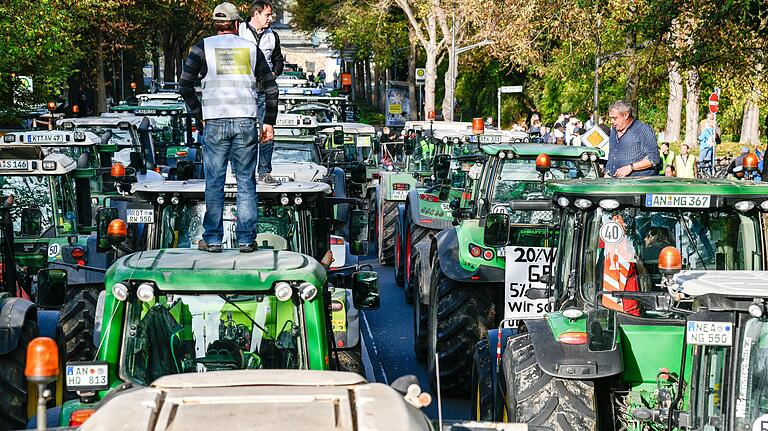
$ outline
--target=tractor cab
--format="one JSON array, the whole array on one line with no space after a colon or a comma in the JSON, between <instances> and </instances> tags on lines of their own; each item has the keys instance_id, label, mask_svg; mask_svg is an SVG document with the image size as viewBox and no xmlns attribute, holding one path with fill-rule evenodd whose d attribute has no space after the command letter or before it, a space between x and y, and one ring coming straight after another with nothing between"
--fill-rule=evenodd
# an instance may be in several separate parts
<instances>
[{"instance_id":1,"label":"tractor cab","mask_svg":"<svg viewBox=\"0 0 768 431\"><path fill-rule=\"evenodd\" d=\"M357 121L357 109L354 105L350 104L346 96L332 96L323 94L322 89L310 88L295 88L281 89L281 94L278 112L285 113L305 115L314 117L319 124Z\"/></svg>"},{"instance_id":2,"label":"tractor cab","mask_svg":"<svg viewBox=\"0 0 768 431\"><path fill-rule=\"evenodd\" d=\"M184 103L183 98L180 94L173 92L164 92L160 93L153 93L139 94L137 98L139 106L167 106L165 105L175 106Z\"/></svg>"}]
</instances>

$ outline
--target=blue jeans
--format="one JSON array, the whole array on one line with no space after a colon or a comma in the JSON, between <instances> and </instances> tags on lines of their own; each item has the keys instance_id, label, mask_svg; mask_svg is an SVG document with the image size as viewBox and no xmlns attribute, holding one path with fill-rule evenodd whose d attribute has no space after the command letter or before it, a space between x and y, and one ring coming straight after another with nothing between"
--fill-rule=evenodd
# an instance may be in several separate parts
<instances>
[{"instance_id":1,"label":"blue jeans","mask_svg":"<svg viewBox=\"0 0 768 431\"><path fill-rule=\"evenodd\" d=\"M708 166L711 175L714 171L714 168L712 159L713 153L713 149L711 146L709 146L700 148L699 163L706 162Z\"/></svg>"},{"instance_id":2,"label":"blue jeans","mask_svg":"<svg viewBox=\"0 0 768 431\"><path fill-rule=\"evenodd\" d=\"M207 119L204 130L204 152L205 192L206 210L203 222L203 239L210 245L222 244L223 228L224 189L225 184L227 164L230 160L237 180L237 220L236 233L239 245L254 243L258 203L255 173L259 136L256 119L247 118Z\"/></svg>"},{"instance_id":3,"label":"blue jeans","mask_svg":"<svg viewBox=\"0 0 768 431\"><path fill-rule=\"evenodd\" d=\"M271 173L272 169L272 162L271 164L274 143L273 139L268 141L259 143L259 151L258 174L261 175ZM259 123L262 125L265 117L266 103L266 97L264 92L259 92L257 98L257 107L259 119Z\"/></svg>"}]
</instances>

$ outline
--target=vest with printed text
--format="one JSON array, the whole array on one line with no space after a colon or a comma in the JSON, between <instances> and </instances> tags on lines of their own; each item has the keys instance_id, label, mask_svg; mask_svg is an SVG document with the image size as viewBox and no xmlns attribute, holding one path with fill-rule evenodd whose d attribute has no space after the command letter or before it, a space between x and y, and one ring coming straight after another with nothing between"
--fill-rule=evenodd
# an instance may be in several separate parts
<instances>
[{"instance_id":1,"label":"vest with printed text","mask_svg":"<svg viewBox=\"0 0 768 431\"><path fill-rule=\"evenodd\" d=\"M235 35L228 34L209 37L204 39L205 56L207 65L207 73L201 81L202 87L202 108L204 120L226 118L257 118L256 90L257 82L254 72L257 59L258 47L250 41Z\"/></svg>"}]
</instances>

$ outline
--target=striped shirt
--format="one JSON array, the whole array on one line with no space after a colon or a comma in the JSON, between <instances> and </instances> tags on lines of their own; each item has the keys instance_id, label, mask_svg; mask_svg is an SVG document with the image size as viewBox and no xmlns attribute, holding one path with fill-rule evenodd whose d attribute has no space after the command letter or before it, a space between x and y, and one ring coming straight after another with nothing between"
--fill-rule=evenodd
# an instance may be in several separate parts
<instances>
[{"instance_id":1,"label":"striped shirt","mask_svg":"<svg viewBox=\"0 0 768 431\"><path fill-rule=\"evenodd\" d=\"M660 154L657 145L656 136L653 130L650 126L635 119L631 122L620 139L615 128L611 128L609 142L609 153L605 168L606 172L611 176L615 176L615 172L620 168L642 160L646 159L652 162L653 166L644 170L634 171L629 176L653 176L658 174L658 167L661 162Z\"/></svg>"},{"instance_id":2,"label":"striped shirt","mask_svg":"<svg viewBox=\"0 0 768 431\"><path fill-rule=\"evenodd\" d=\"M207 72L207 64L205 56L204 40L193 47L185 62L179 84L179 92L196 118L202 119L202 107L201 102L195 91L195 81L206 76ZM279 91L275 78L261 50L257 49L258 53L254 72L254 76L260 80L266 96L266 110L264 118L264 124L275 125L277 116Z\"/></svg>"}]
</instances>

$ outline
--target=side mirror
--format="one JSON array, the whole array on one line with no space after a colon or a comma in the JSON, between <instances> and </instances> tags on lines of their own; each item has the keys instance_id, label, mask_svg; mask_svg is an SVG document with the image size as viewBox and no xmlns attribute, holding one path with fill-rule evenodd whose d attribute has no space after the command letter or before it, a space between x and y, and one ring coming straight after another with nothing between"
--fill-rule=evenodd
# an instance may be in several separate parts
<instances>
[{"instance_id":1,"label":"side mirror","mask_svg":"<svg viewBox=\"0 0 768 431\"><path fill-rule=\"evenodd\" d=\"M353 302L356 308L361 310L372 309L378 309L380 306L380 299L378 277L377 273L373 271L360 271L352 274Z\"/></svg>"},{"instance_id":2,"label":"side mirror","mask_svg":"<svg viewBox=\"0 0 768 431\"><path fill-rule=\"evenodd\" d=\"M38 208L31 208L27 207L21 209L21 236L39 236L42 232L42 211Z\"/></svg>"},{"instance_id":3,"label":"side mirror","mask_svg":"<svg viewBox=\"0 0 768 431\"><path fill-rule=\"evenodd\" d=\"M371 141L372 143L373 153L378 154L380 153L380 138L377 136L373 137L372 137Z\"/></svg>"},{"instance_id":4,"label":"side mirror","mask_svg":"<svg viewBox=\"0 0 768 431\"><path fill-rule=\"evenodd\" d=\"M357 184L364 184L367 180L367 171L365 165L362 163L356 163L350 167L350 182Z\"/></svg>"},{"instance_id":5,"label":"side mirror","mask_svg":"<svg viewBox=\"0 0 768 431\"><path fill-rule=\"evenodd\" d=\"M434 157L433 162L433 172L437 181L442 181L448 179L450 174L450 156L446 154L439 154Z\"/></svg>"},{"instance_id":6,"label":"side mirror","mask_svg":"<svg viewBox=\"0 0 768 431\"><path fill-rule=\"evenodd\" d=\"M66 290L68 278L66 270L60 269L50 269L46 268L38 271L37 280L36 304L42 308L57 308L63 306L65 302Z\"/></svg>"},{"instance_id":7,"label":"side mirror","mask_svg":"<svg viewBox=\"0 0 768 431\"><path fill-rule=\"evenodd\" d=\"M332 139L333 137L331 148L343 146L345 139L345 134L343 130L341 129L337 129L333 131Z\"/></svg>"},{"instance_id":8,"label":"side mirror","mask_svg":"<svg viewBox=\"0 0 768 431\"><path fill-rule=\"evenodd\" d=\"M354 162L357 158L357 152L356 147L354 143L346 144L346 143L342 145L344 156L344 161L347 162Z\"/></svg>"},{"instance_id":9,"label":"side mirror","mask_svg":"<svg viewBox=\"0 0 768 431\"><path fill-rule=\"evenodd\" d=\"M492 247L499 247L507 245L509 240L510 222L509 215L505 213L490 213L485 217L484 240L484 245Z\"/></svg>"},{"instance_id":10,"label":"side mirror","mask_svg":"<svg viewBox=\"0 0 768 431\"><path fill-rule=\"evenodd\" d=\"M369 215L367 211L361 210L350 210L349 230L350 250L350 254L359 256L368 254L368 223Z\"/></svg>"},{"instance_id":11,"label":"side mirror","mask_svg":"<svg viewBox=\"0 0 768 431\"><path fill-rule=\"evenodd\" d=\"M119 217L118 208L100 208L97 212L97 252L102 253L110 250L110 244L108 240L108 228L111 222Z\"/></svg>"},{"instance_id":12,"label":"side mirror","mask_svg":"<svg viewBox=\"0 0 768 431\"><path fill-rule=\"evenodd\" d=\"M602 351L613 350L615 346L615 312L605 308L597 308L589 312L587 316L587 328L589 347L589 351Z\"/></svg>"},{"instance_id":13,"label":"side mirror","mask_svg":"<svg viewBox=\"0 0 768 431\"><path fill-rule=\"evenodd\" d=\"M147 169L146 164L140 152L135 151L130 153L130 166L134 168L138 172L145 176Z\"/></svg>"},{"instance_id":14,"label":"side mirror","mask_svg":"<svg viewBox=\"0 0 768 431\"><path fill-rule=\"evenodd\" d=\"M412 128L404 135L404 151L405 155L409 156L414 153L417 142L416 134Z\"/></svg>"}]
</instances>

